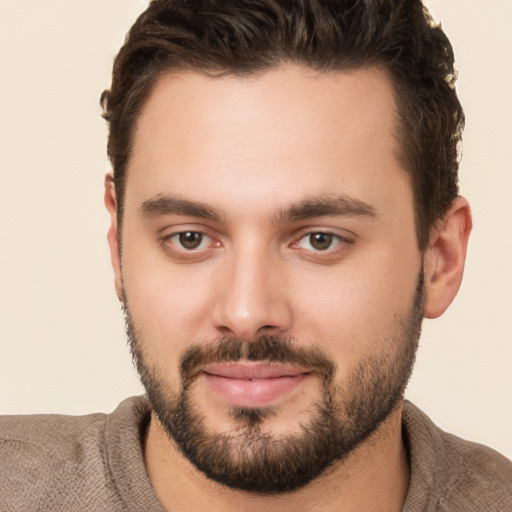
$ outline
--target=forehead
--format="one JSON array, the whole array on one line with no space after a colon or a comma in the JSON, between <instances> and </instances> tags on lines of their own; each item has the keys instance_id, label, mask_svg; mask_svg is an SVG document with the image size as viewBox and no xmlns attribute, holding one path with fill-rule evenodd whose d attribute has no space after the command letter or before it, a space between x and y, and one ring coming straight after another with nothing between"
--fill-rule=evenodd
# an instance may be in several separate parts
<instances>
[{"instance_id":1,"label":"forehead","mask_svg":"<svg viewBox=\"0 0 512 512\"><path fill-rule=\"evenodd\" d=\"M347 72L318 72L302 67L289 65L259 74L241 77L236 76L208 77L196 72L186 72L175 75L165 75L157 82L142 111L136 127L133 148L128 170L126 194L140 202L161 193L172 193L222 207L223 201L233 206L275 201L277 207L302 195L324 194L328 192L347 194L371 201L386 199L383 189L396 190L397 194L409 193L409 177L399 164L396 134L396 110L392 87L385 72L377 68L363 69Z\"/></svg>"}]
</instances>

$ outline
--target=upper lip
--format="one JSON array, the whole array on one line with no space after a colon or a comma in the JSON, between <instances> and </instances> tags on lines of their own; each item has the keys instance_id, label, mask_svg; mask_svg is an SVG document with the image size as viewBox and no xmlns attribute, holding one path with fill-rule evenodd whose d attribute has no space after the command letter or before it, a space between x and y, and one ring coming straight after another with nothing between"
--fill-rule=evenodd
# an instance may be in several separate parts
<instances>
[{"instance_id":1,"label":"upper lip","mask_svg":"<svg viewBox=\"0 0 512 512\"><path fill-rule=\"evenodd\" d=\"M203 372L216 376L235 379L269 379L283 377L291 377L300 375L310 373L308 370L294 366L278 364L245 362L247 363L229 363L211 364L204 367Z\"/></svg>"}]
</instances>

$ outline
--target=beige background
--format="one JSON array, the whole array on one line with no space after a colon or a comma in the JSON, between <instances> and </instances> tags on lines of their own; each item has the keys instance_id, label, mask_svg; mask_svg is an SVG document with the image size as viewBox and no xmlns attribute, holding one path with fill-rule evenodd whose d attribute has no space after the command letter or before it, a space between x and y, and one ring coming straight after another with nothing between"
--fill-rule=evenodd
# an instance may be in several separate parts
<instances>
[{"instance_id":1,"label":"beige background","mask_svg":"<svg viewBox=\"0 0 512 512\"><path fill-rule=\"evenodd\" d=\"M129 25L146 2L137 0L0 0L0 413L58 412L75 413L112 410L123 397L141 392L127 350L121 313L114 292L106 241L107 217L102 205L102 180L108 166L105 155L106 130L98 104L99 93L108 85L111 62ZM491 445L512 458L512 327L512 210L509 199L512 187L512 104L510 98L512 79L512 0L431 0L427 2L454 42L460 75L459 90L467 115L461 190L472 203L475 223L464 284L457 300L442 319L426 322L417 364L407 395L449 431Z\"/></svg>"}]
</instances>

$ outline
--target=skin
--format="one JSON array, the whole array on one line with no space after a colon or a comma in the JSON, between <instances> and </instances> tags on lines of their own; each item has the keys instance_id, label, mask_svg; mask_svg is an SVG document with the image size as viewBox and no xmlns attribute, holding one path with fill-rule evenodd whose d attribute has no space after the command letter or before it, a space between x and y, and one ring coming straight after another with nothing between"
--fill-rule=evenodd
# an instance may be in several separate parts
<instances>
[{"instance_id":1,"label":"skin","mask_svg":"<svg viewBox=\"0 0 512 512\"><path fill-rule=\"evenodd\" d=\"M322 74L290 64L251 77L208 78L192 71L160 78L141 113L128 170L122 233L118 229L115 193L110 178L106 182L105 201L112 220L108 237L119 297L127 300L150 363L158 362L166 385L177 390L179 355L193 342L216 340L227 335L249 341L263 334L277 334L320 346L336 364L340 383L361 361L379 350L379 341L395 319L409 311L422 262L425 269L426 301L424 315L431 318L441 315L455 297L461 282L471 218L466 200L457 197L448 213L432 228L430 248L422 255L417 245L410 177L397 158L396 111L391 86L384 71L376 68ZM205 477L180 454L154 417L146 435L145 455L150 477L162 505L170 510L300 510L401 511L410 473L401 437L401 407L397 408L367 441L329 471L299 491L279 497L254 496L227 489ZM304 384L276 400L276 413L261 427L275 435L299 430L298 421L307 417L308 407L318 399L318 383L308 378ZM200 381L193 401L212 429L223 432L233 427L228 405ZM370 214L354 210L297 219L278 214L306 200L329 200L342 197L369 208ZM214 209L218 217L209 219L187 212L144 212L143 204L170 196ZM207 235L199 249L188 251L179 245L178 232L201 232ZM317 232L333 233L333 244L328 250L315 250L308 235ZM123 242L122 258L119 252L120 234Z\"/></svg>"}]
</instances>

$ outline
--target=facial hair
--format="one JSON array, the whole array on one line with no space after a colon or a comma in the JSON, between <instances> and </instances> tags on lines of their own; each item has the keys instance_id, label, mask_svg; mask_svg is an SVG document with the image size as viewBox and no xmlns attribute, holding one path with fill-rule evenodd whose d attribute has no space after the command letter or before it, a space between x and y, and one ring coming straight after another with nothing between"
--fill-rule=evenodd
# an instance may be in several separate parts
<instances>
[{"instance_id":1,"label":"facial hair","mask_svg":"<svg viewBox=\"0 0 512 512\"><path fill-rule=\"evenodd\" d=\"M394 320L392 326L378 344L379 352L366 356L347 378L337 382L335 364L318 345L303 346L293 339L276 336L264 336L249 342L227 337L213 342L192 345L181 356L180 369L181 385L178 391L171 390L158 365L149 364L144 349L147 340L141 339L126 302L125 313L127 333L135 364L152 408L171 440L186 458L209 478L227 487L261 495L279 494L296 490L308 484L337 462L342 460L369 437L400 403L412 371L421 331L424 302L424 282L421 270L413 302L406 314ZM309 411L308 418L290 433L276 436L263 428L265 421L280 413L272 408L232 408L230 414L236 427L228 432L216 432L209 428L206 419L194 403L194 383L206 364L242 361L240 360L293 364L306 368L316 375L321 383L321 395Z\"/></svg>"}]
</instances>

